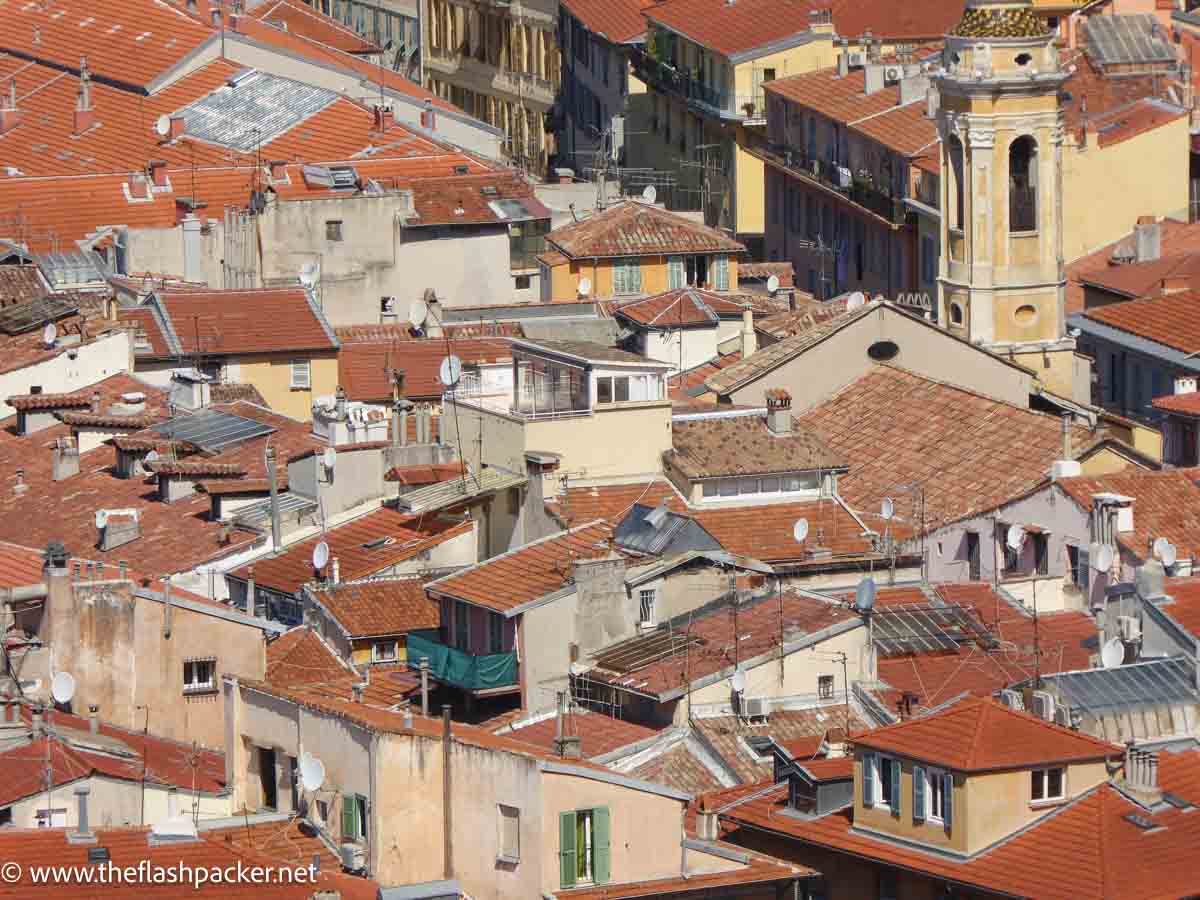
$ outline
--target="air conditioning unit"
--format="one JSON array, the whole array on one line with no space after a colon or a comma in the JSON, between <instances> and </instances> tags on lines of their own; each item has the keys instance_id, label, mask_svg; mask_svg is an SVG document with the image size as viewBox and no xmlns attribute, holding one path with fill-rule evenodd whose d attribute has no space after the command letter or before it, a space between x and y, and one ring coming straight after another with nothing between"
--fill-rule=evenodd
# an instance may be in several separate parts
<instances>
[{"instance_id":1,"label":"air conditioning unit","mask_svg":"<svg viewBox=\"0 0 1200 900\"><path fill-rule=\"evenodd\" d=\"M1045 691L1034 691L1032 695L1032 711L1034 715L1046 721L1053 721L1055 714L1055 701L1053 695Z\"/></svg>"},{"instance_id":2,"label":"air conditioning unit","mask_svg":"<svg viewBox=\"0 0 1200 900\"><path fill-rule=\"evenodd\" d=\"M1001 692L1001 702L1005 705L1014 710L1024 710L1024 705L1020 693L1016 691L1004 688Z\"/></svg>"},{"instance_id":3,"label":"air conditioning unit","mask_svg":"<svg viewBox=\"0 0 1200 900\"><path fill-rule=\"evenodd\" d=\"M357 844L351 843L344 843L340 845L340 857L343 868L353 871L357 871L363 868L365 863L365 852L363 847Z\"/></svg>"},{"instance_id":4,"label":"air conditioning unit","mask_svg":"<svg viewBox=\"0 0 1200 900\"><path fill-rule=\"evenodd\" d=\"M901 80L903 76L903 70L901 66L885 66L883 72L885 82L895 82Z\"/></svg>"},{"instance_id":5,"label":"air conditioning unit","mask_svg":"<svg viewBox=\"0 0 1200 900\"><path fill-rule=\"evenodd\" d=\"M1054 719L1055 723L1063 727L1071 727L1071 717L1070 710L1067 706L1060 704L1055 704L1054 715Z\"/></svg>"},{"instance_id":6,"label":"air conditioning unit","mask_svg":"<svg viewBox=\"0 0 1200 900\"><path fill-rule=\"evenodd\" d=\"M767 717L769 713L769 708L768 701L763 698L749 698L744 700L744 717L750 719Z\"/></svg>"},{"instance_id":7,"label":"air conditioning unit","mask_svg":"<svg viewBox=\"0 0 1200 900\"><path fill-rule=\"evenodd\" d=\"M1136 616L1118 616L1118 624L1121 640L1126 643L1134 643L1141 639L1140 623Z\"/></svg>"},{"instance_id":8,"label":"air conditioning unit","mask_svg":"<svg viewBox=\"0 0 1200 900\"><path fill-rule=\"evenodd\" d=\"M866 65L867 59L865 51L853 51L847 53L848 66L853 67L863 68Z\"/></svg>"}]
</instances>

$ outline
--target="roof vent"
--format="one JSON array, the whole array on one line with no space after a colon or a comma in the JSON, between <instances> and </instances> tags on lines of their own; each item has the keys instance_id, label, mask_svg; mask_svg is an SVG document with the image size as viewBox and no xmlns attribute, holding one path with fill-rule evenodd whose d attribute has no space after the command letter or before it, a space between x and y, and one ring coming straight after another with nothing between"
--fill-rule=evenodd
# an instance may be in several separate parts
<instances>
[{"instance_id":1,"label":"roof vent","mask_svg":"<svg viewBox=\"0 0 1200 900\"><path fill-rule=\"evenodd\" d=\"M469 166L465 165L455 165L454 168L454 175L465 175L469 174Z\"/></svg>"}]
</instances>

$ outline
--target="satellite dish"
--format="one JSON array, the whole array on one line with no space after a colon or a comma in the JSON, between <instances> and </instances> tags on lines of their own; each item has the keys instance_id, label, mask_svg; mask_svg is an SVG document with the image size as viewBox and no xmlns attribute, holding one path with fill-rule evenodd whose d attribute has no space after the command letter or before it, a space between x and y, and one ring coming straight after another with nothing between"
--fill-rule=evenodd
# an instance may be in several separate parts
<instances>
[{"instance_id":1,"label":"satellite dish","mask_svg":"<svg viewBox=\"0 0 1200 900\"><path fill-rule=\"evenodd\" d=\"M855 291L848 297L846 305L847 310L856 309L866 304L866 297L864 293L860 291Z\"/></svg>"},{"instance_id":2,"label":"satellite dish","mask_svg":"<svg viewBox=\"0 0 1200 900\"><path fill-rule=\"evenodd\" d=\"M868 613L872 610L875 603L876 593L876 585L873 578L868 575L863 578L859 583L856 589L855 602L855 609L861 613Z\"/></svg>"},{"instance_id":3,"label":"satellite dish","mask_svg":"<svg viewBox=\"0 0 1200 900\"><path fill-rule=\"evenodd\" d=\"M300 268L298 277L302 285L307 288L315 285L319 276L319 264L311 261L303 264Z\"/></svg>"},{"instance_id":4,"label":"satellite dish","mask_svg":"<svg viewBox=\"0 0 1200 900\"><path fill-rule=\"evenodd\" d=\"M1120 638L1114 638L1104 643L1101 652L1101 661L1104 668L1109 669L1118 667L1123 663L1125 650Z\"/></svg>"},{"instance_id":5,"label":"satellite dish","mask_svg":"<svg viewBox=\"0 0 1200 900\"><path fill-rule=\"evenodd\" d=\"M162 114L156 119L154 127L157 134L161 137L165 137L169 136L171 128L171 122L170 117L166 114Z\"/></svg>"},{"instance_id":6,"label":"satellite dish","mask_svg":"<svg viewBox=\"0 0 1200 900\"><path fill-rule=\"evenodd\" d=\"M890 520L894 517L895 509L894 502L891 497L887 497L882 501L881 508L881 515L883 519Z\"/></svg>"},{"instance_id":7,"label":"satellite dish","mask_svg":"<svg viewBox=\"0 0 1200 900\"><path fill-rule=\"evenodd\" d=\"M1107 545L1100 545L1097 553L1091 559L1091 566L1098 572L1106 572L1110 570L1113 564L1114 558L1114 554L1112 548Z\"/></svg>"},{"instance_id":8,"label":"satellite dish","mask_svg":"<svg viewBox=\"0 0 1200 900\"><path fill-rule=\"evenodd\" d=\"M42 340L45 345L52 346L55 342L57 335L57 330L56 325L52 322L48 322L44 327L42 333Z\"/></svg>"},{"instance_id":9,"label":"satellite dish","mask_svg":"<svg viewBox=\"0 0 1200 900\"><path fill-rule=\"evenodd\" d=\"M309 792L315 792L321 788L325 779L325 767L319 759L305 752L300 759L300 775L303 788Z\"/></svg>"},{"instance_id":10,"label":"satellite dish","mask_svg":"<svg viewBox=\"0 0 1200 900\"><path fill-rule=\"evenodd\" d=\"M584 277L579 280L578 287L578 292L580 296L586 297L590 294L591 288L591 282L589 278Z\"/></svg>"},{"instance_id":11,"label":"satellite dish","mask_svg":"<svg viewBox=\"0 0 1200 900\"><path fill-rule=\"evenodd\" d=\"M314 569L319 570L323 569L329 560L330 553L328 545L323 540L316 545L313 551L312 558L312 562Z\"/></svg>"},{"instance_id":12,"label":"satellite dish","mask_svg":"<svg viewBox=\"0 0 1200 900\"><path fill-rule=\"evenodd\" d=\"M439 370L439 379L444 386L448 387L452 387L460 381L462 374L462 364L460 359L454 355L450 355L442 360Z\"/></svg>"},{"instance_id":13,"label":"satellite dish","mask_svg":"<svg viewBox=\"0 0 1200 900\"><path fill-rule=\"evenodd\" d=\"M652 204L656 202L657 196L656 187L652 184L646 186L642 193L642 196L645 202Z\"/></svg>"},{"instance_id":14,"label":"satellite dish","mask_svg":"<svg viewBox=\"0 0 1200 900\"><path fill-rule=\"evenodd\" d=\"M158 461L159 455L157 451L151 449L144 458L144 462L148 463L152 463Z\"/></svg>"},{"instance_id":15,"label":"satellite dish","mask_svg":"<svg viewBox=\"0 0 1200 900\"><path fill-rule=\"evenodd\" d=\"M767 280L767 289L769 293L773 294L779 290L780 284L778 276L774 275L770 275Z\"/></svg>"},{"instance_id":16,"label":"satellite dish","mask_svg":"<svg viewBox=\"0 0 1200 900\"><path fill-rule=\"evenodd\" d=\"M1177 551L1175 546L1167 540L1160 554L1160 560L1164 567L1170 567L1174 565L1177 559Z\"/></svg>"},{"instance_id":17,"label":"satellite dish","mask_svg":"<svg viewBox=\"0 0 1200 900\"><path fill-rule=\"evenodd\" d=\"M333 470L335 466L337 457L336 450L332 447L327 447L323 453L322 462L323 465L326 470Z\"/></svg>"},{"instance_id":18,"label":"satellite dish","mask_svg":"<svg viewBox=\"0 0 1200 900\"><path fill-rule=\"evenodd\" d=\"M98 509L95 513L94 519L97 529L102 529L106 527L108 516L107 510L102 509Z\"/></svg>"},{"instance_id":19,"label":"satellite dish","mask_svg":"<svg viewBox=\"0 0 1200 900\"><path fill-rule=\"evenodd\" d=\"M56 703L63 705L70 703L76 691L76 680L69 672L58 672L53 677L51 687L51 694Z\"/></svg>"},{"instance_id":20,"label":"satellite dish","mask_svg":"<svg viewBox=\"0 0 1200 900\"><path fill-rule=\"evenodd\" d=\"M422 327L426 320L429 312L427 303L422 299L418 298L412 302L410 308L409 323L413 328L418 329Z\"/></svg>"},{"instance_id":21,"label":"satellite dish","mask_svg":"<svg viewBox=\"0 0 1200 900\"><path fill-rule=\"evenodd\" d=\"M809 532L809 521L805 518L800 518L795 523L793 529L793 534L794 540L798 543L803 543Z\"/></svg>"},{"instance_id":22,"label":"satellite dish","mask_svg":"<svg viewBox=\"0 0 1200 900\"><path fill-rule=\"evenodd\" d=\"M1018 524L1013 524L1008 529L1006 535L1006 543L1009 548L1015 551L1019 551L1024 543L1025 537L1025 530Z\"/></svg>"},{"instance_id":23,"label":"satellite dish","mask_svg":"<svg viewBox=\"0 0 1200 900\"><path fill-rule=\"evenodd\" d=\"M735 671L731 677L731 684L733 691L739 694L744 694L746 687L746 674L739 666Z\"/></svg>"}]
</instances>

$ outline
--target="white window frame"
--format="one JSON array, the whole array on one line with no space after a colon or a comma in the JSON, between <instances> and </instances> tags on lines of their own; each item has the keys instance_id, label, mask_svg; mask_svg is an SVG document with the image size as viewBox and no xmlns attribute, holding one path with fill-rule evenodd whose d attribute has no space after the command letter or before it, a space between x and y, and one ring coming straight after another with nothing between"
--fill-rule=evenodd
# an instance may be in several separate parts
<instances>
[{"instance_id":1,"label":"white window frame","mask_svg":"<svg viewBox=\"0 0 1200 900\"><path fill-rule=\"evenodd\" d=\"M184 661L183 678L183 692L186 695L216 692L217 687L216 682L216 662L215 658L190 659ZM189 675L195 676L203 670L206 666L209 676L207 680L200 680L195 677L189 678Z\"/></svg>"},{"instance_id":2,"label":"white window frame","mask_svg":"<svg viewBox=\"0 0 1200 900\"><path fill-rule=\"evenodd\" d=\"M504 863L513 864L519 863L521 858L520 849L520 808L511 804L497 803L498 845L497 860ZM515 847L506 846L505 833L506 815L515 820Z\"/></svg>"},{"instance_id":3,"label":"white window frame","mask_svg":"<svg viewBox=\"0 0 1200 900\"><path fill-rule=\"evenodd\" d=\"M945 798L945 771L926 767L924 775L926 781L924 794L925 798L925 822L944 825ZM934 794L935 790L940 791L941 801L941 809L934 813Z\"/></svg>"},{"instance_id":4,"label":"white window frame","mask_svg":"<svg viewBox=\"0 0 1200 900\"><path fill-rule=\"evenodd\" d=\"M768 498L781 497L819 497L821 493L821 475L816 475L816 486L796 489L784 489L784 481L789 478L803 479L811 476L782 474L784 475L747 476L705 479L702 483L702 502L712 502L737 497Z\"/></svg>"},{"instance_id":5,"label":"white window frame","mask_svg":"<svg viewBox=\"0 0 1200 900\"><path fill-rule=\"evenodd\" d=\"M312 382L311 377L311 359L290 359L290 388L307 390L311 389ZM297 377L298 371L303 373L302 379Z\"/></svg>"},{"instance_id":6,"label":"white window frame","mask_svg":"<svg viewBox=\"0 0 1200 900\"><path fill-rule=\"evenodd\" d=\"M640 588L638 592L638 618L640 627L654 627L657 622L657 598L658 592L655 587ZM648 608L649 616L645 615Z\"/></svg>"},{"instance_id":7,"label":"white window frame","mask_svg":"<svg viewBox=\"0 0 1200 900\"><path fill-rule=\"evenodd\" d=\"M1066 798L1066 789L1067 771L1065 766L1055 766L1031 770L1031 778L1030 803L1035 804L1043 804L1060 802ZM1052 796L1048 794L1049 776L1052 771L1060 772L1060 793ZM1042 776L1042 797L1033 796L1039 772Z\"/></svg>"},{"instance_id":8,"label":"white window frame","mask_svg":"<svg viewBox=\"0 0 1200 900\"><path fill-rule=\"evenodd\" d=\"M889 778L891 777L893 757L881 754L876 752L873 756L874 775L873 784L875 796L873 804L874 808L882 808L890 812L892 811L891 798L891 791L885 791L882 775L885 770L889 772Z\"/></svg>"},{"instance_id":9,"label":"white window frame","mask_svg":"<svg viewBox=\"0 0 1200 900\"><path fill-rule=\"evenodd\" d=\"M377 640L372 642L372 662L394 662L399 660L399 644L398 639L394 639ZM393 648L390 657L380 652L380 647L384 645L389 645Z\"/></svg>"},{"instance_id":10,"label":"white window frame","mask_svg":"<svg viewBox=\"0 0 1200 900\"><path fill-rule=\"evenodd\" d=\"M835 676L831 675L818 675L818 695L819 699L834 699L836 695L836 685Z\"/></svg>"}]
</instances>

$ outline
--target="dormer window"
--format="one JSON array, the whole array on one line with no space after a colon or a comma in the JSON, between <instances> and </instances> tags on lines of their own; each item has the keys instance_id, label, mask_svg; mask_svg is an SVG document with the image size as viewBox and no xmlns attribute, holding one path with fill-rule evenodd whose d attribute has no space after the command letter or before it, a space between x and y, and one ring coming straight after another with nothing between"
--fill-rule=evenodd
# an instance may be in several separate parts
<instances>
[{"instance_id":1,"label":"dormer window","mask_svg":"<svg viewBox=\"0 0 1200 900\"><path fill-rule=\"evenodd\" d=\"M1031 772L1031 802L1036 803L1057 801L1063 799L1065 795L1065 770L1061 767L1043 769L1036 769Z\"/></svg>"},{"instance_id":2,"label":"dormer window","mask_svg":"<svg viewBox=\"0 0 1200 900\"><path fill-rule=\"evenodd\" d=\"M900 815L900 795L901 773L899 760L875 753L868 753L863 756L863 806L868 807L881 807L890 810L893 815Z\"/></svg>"},{"instance_id":3,"label":"dormer window","mask_svg":"<svg viewBox=\"0 0 1200 900\"><path fill-rule=\"evenodd\" d=\"M950 828L953 798L953 776L941 770L914 765L913 774L913 820Z\"/></svg>"}]
</instances>

